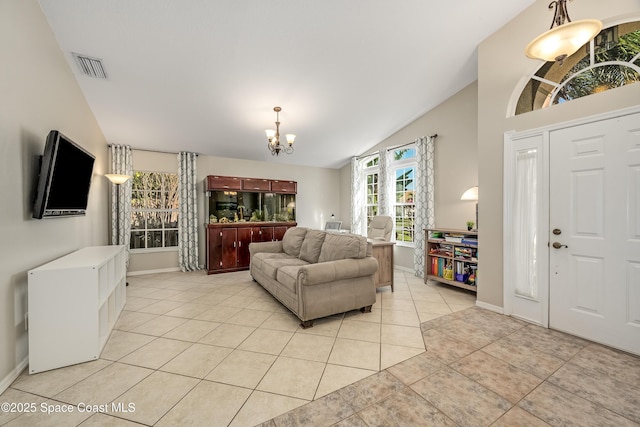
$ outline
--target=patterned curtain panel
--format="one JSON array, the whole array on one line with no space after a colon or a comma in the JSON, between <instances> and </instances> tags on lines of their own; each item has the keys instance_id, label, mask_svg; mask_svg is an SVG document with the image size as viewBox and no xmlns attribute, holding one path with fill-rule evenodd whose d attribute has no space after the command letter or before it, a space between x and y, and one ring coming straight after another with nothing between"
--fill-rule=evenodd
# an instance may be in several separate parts
<instances>
[{"instance_id":1,"label":"patterned curtain panel","mask_svg":"<svg viewBox=\"0 0 640 427\"><path fill-rule=\"evenodd\" d=\"M128 266L130 242L131 214L132 179L128 179L124 184L111 184L111 244L116 245L125 245L127 250L127 266ZM110 148L111 162L111 173L133 176L132 152L130 146L112 144Z\"/></svg>"},{"instance_id":2,"label":"patterned curtain panel","mask_svg":"<svg viewBox=\"0 0 640 427\"><path fill-rule=\"evenodd\" d=\"M379 215L388 215L393 216L394 192L394 177L391 170L390 163L393 153L386 150L386 149L379 150L379 154L378 195L378 211Z\"/></svg>"},{"instance_id":3,"label":"patterned curtain panel","mask_svg":"<svg viewBox=\"0 0 640 427\"><path fill-rule=\"evenodd\" d=\"M197 155L194 153L182 152L178 154L178 161L179 165L178 172L179 200L178 252L179 264L182 271L194 271L199 269L198 262L198 235L197 230L198 226L197 207L196 178L196 163Z\"/></svg>"},{"instance_id":4,"label":"patterned curtain panel","mask_svg":"<svg viewBox=\"0 0 640 427\"><path fill-rule=\"evenodd\" d=\"M354 234L366 235L366 224L364 208L365 194L365 188L362 181L363 164L363 160L353 157L351 163L351 227L351 233Z\"/></svg>"},{"instance_id":5,"label":"patterned curtain panel","mask_svg":"<svg viewBox=\"0 0 640 427\"><path fill-rule=\"evenodd\" d=\"M415 245L414 262L415 276L424 277L424 261L425 239L424 229L433 227L435 223L434 208L434 191L435 187L434 176L434 148L435 136L429 137L423 137L416 140L416 157L417 167L415 173L415 188L416 190L414 194L416 207L414 222L415 231L414 238Z\"/></svg>"}]
</instances>

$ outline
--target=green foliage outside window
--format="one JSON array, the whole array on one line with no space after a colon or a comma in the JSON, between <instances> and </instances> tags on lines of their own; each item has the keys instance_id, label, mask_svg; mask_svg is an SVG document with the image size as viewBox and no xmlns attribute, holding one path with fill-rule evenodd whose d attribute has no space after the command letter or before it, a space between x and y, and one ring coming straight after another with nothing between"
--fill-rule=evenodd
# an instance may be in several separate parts
<instances>
[{"instance_id":1,"label":"green foliage outside window","mask_svg":"<svg viewBox=\"0 0 640 427\"><path fill-rule=\"evenodd\" d=\"M136 171L132 179L131 224L131 249L174 247L178 245L178 214L179 210L178 193L178 174Z\"/></svg>"}]
</instances>

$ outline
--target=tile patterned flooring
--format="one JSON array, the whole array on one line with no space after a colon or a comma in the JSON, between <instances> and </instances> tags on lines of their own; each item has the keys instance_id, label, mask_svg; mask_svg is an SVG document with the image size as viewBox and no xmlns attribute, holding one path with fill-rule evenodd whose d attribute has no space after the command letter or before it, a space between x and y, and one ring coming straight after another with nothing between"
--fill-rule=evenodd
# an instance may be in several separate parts
<instances>
[{"instance_id":1,"label":"tile patterned flooring","mask_svg":"<svg viewBox=\"0 0 640 427\"><path fill-rule=\"evenodd\" d=\"M24 372L0 397L0 402L35 403L37 412L24 414L0 412L0 425L111 426L155 425L160 426L191 425L340 426L442 425L447 426L640 426L640 358L557 332L474 307L474 294L437 284L427 285L411 274L395 270L396 292L381 288L371 314L355 311L317 321L313 328L302 330L297 319L250 279L247 272L207 276L201 273L170 273L130 277L127 304L99 360L33 375ZM68 403L74 412L45 414L41 408L64 409ZM114 411L111 402L123 408L135 403L135 412Z\"/></svg>"}]
</instances>

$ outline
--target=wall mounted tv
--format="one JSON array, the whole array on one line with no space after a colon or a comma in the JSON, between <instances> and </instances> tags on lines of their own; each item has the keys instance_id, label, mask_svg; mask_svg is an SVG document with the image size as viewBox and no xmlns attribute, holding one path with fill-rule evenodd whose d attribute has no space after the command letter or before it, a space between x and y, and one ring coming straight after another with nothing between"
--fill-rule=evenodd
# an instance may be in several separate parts
<instances>
[{"instance_id":1,"label":"wall mounted tv","mask_svg":"<svg viewBox=\"0 0 640 427\"><path fill-rule=\"evenodd\" d=\"M87 206L90 186L95 157L87 151L57 130L51 130L47 136L44 153L42 157L34 205L33 217L39 219L46 218L85 215Z\"/></svg>"}]
</instances>

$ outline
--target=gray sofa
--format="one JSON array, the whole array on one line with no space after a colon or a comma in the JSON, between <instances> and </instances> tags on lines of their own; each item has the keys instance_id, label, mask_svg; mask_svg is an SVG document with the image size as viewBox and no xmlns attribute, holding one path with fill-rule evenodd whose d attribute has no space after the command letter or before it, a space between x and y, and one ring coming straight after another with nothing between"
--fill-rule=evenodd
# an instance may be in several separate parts
<instances>
[{"instance_id":1,"label":"gray sofa","mask_svg":"<svg viewBox=\"0 0 640 427\"><path fill-rule=\"evenodd\" d=\"M249 247L250 255L250 272L253 278L300 319L304 328L312 326L315 319L356 309L367 312L376 301L376 289L374 283L374 275L378 268L378 262L371 254L371 243L363 236L334 233L300 227L294 227L287 230L282 241L251 243Z\"/></svg>"}]
</instances>

